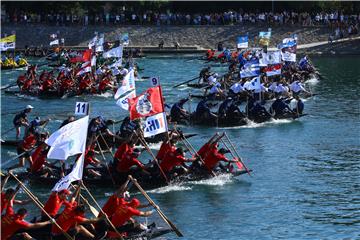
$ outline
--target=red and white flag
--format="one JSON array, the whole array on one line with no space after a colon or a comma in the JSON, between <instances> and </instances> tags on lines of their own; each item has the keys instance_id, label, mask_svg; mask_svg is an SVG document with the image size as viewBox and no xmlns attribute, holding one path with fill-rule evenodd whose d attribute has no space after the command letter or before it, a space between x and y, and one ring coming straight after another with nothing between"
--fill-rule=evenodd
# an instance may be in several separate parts
<instances>
[{"instance_id":1,"label":"red and white flag","mask_svg":"<svg viewBox=\"0 0 360 240\"><path fill-rule=\"evenodd\" d=\"M148 89L143 93L140 95L134 98L129 98L128 102L129 106L130 118L132 120L144 117L146 117L154 115L158 113L164 112L161 90L160 86L156 86L158 87L153 87Z\"/></svg>"},{"instance_id":2,"label":"red and white flag","mask_svg":"<svg viewBox=\"0 0 360 240\"><path fill-rule=\"evenodd\" d=\"M276 64L272 65L268 65L265 69L267 77L268 76L280 75L281 74L281 70L282 66L281 64Z\"/></svg>"},{"instance_id":3,"label":"red and white flag","mask_svg":"<svg viewBox=\"0 0 360 240\"><path fill-rule=\"evenodd\" d=\"M88 61L84 63L83 63L80 69L77 73L76 75L78 76L88 72L91 72L91 63L92 62Z\"/></svg>"}]
</instances>

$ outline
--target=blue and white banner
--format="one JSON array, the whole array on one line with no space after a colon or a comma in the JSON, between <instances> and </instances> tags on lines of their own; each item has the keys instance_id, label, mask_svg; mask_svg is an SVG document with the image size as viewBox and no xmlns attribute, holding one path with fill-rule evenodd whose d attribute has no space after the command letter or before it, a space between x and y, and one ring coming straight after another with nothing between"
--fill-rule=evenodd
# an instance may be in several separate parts
<instances>
[{"instance_id":1,"label":"blue and white banner","mask_svg":"<svg viewBox=\"0 0 360 240\"><path fill-rule=\"evenodd\" d=\"M167 123L166 116L165 112L162 112L146 118L146 119L142 124L142 128L144 133L144 137L149 137L162 133L167 132L168 128Z\"/></svg>"},{"instance_id":2,"label":"blue and white banner","mask_svg":"<svg viewBox=\"0 0 360 240\"><path fill-rule=\"evenodd\" d=\"M9 49L15 49L15 42L8 42L10 43L4 42L0 42L0 51L7 51Z\"/></svg>"},{"instance_id":3,"label":"blue and white banner","mask_svg":"<svg viewBox=\"0 0 360 240\"><path fill-rule=\"evenodd\" d=\"M292 38L284 38L282 42L278 48L281 49L285 48L289 48L293 47L297 45L297 43L296 39Z\"/></svg>"},{"instance_id":4,"label":"blue and white banner","mask_svg":"<svg viewBox=\"0 0 360 240\"><path fill-rule=\"evenodd\" d=\"M296 62L296 53L290 52L288 51L284 51L284 48L281 52L281 56L283 61L292 62Z\"/></svg>"},{"instance_id":5,"label":"blue and white banner","mask_svg":"<svg viewBox=\"0 0 360 240\"><path fill-rule=\"evenodd\" d=\"M241 68L240 73L241 78L257 76L260 75L260 70L259 61L258 59L254 59L254 60L247 61L243 67Z\"/></svg>"},{"instance_id":6,"label":"blue and white banner","mask_svg":"<svg viewBox=\"0 0 360 240\"><path fill-rule=\"evenodd\" d=\"M103 53L103 57L106 58L111 58L113 57L118 58L122 58L123 54L123 46L118 46L120 47L113 48L108 51Z\"/></svg>"},{"instance_id":7,"label":"blue and white banner","mask_svg":"<svg viewBox=\"0 0 360 240\"><path fill-rule=\"evenodd\" d=\"M239 36L237 39L237 48L248 48L248 36L246 35L242 36Z\"/></svg>"},{"instance_id":8,"label":"blue and white banner","mask_svg":"<svg viewBox=\"0 0 360 240\"><path fill-rule=\"evenodd\" d=\"M121 38L120 40L121 40L123 46L125 46L129 45L129 34L128 33L124 33Z\"/></svg>"},{"instance_id":9,"label":"blue and white banner","mask_svg":"<svg viewBox=\"0 0 360 240\"><path fill-rule=\"evenodd\" d=\"M122 82L122 84L118 89L113 98L117 100L116 104L122 108L122 109L127 110L129 109L128 100L128 98L134 98L136 95L135 86L135 82L134 69L131 69L128 73L124 78Z\"/></svg>"},{"instance_id":10,"label":"blue and white banner","mask_svg":"<svg viewBox=\"0 0 360 240\"><path fill-rule=\"evenodd\" d=\"M281 54L280 50L276 51L269 51L266 53L262 53L262 58L259 59L260 66L265 66L275 64L281 63Z\"/></svg>"}]
</instances>

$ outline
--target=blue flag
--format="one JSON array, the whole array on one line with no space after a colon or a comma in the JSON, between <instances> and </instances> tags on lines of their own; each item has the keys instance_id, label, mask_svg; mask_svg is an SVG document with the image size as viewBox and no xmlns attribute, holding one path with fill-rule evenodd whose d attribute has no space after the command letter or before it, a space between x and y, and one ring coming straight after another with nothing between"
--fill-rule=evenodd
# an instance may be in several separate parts
<instances>
[{"instance_id":1,"label":"blue flag","mask_svg":"<svg viewBox=\"0 0 360 240\"><path fill-rule=\"evenodd\" d=\"M239 36L237 39L237 48L248 48L248 36L246 35L242 35L244 36Z\"/></svg>"},{"instance_id":2,"label":"blue flag","mask_svg":"<svg viewBox=\"0 0 360 240\"><path fill-rule=\"evenodd\" d=\"M241 78L257 76L260 75L260 71L259 60L257 59L253 59L251 60L246 62L244 66L241 68L240 73Z\"/></svg>"}]
</instances>

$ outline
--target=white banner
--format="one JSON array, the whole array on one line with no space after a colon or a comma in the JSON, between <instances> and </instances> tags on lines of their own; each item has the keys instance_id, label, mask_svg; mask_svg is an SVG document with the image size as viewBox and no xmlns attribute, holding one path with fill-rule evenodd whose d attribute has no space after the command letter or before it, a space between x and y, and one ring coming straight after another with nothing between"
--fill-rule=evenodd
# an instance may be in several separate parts
<instances>
[{"instance_id":1,"label":"white banner","mask_svg":"<svg viewBox=\"0 0 360 240\"><path fill-rule=\"evenodd\" d=\"M167 132L168 129L166 117L166 113L164 112L151 116L146 118L147 119L143 122L142 123L142 128L144 133L144 137L149 137L162 133Z\"/></svg>"},{"instance_id":2,"label":"white banner","mask_svg":"<svg viewBox=\"0 0 360 240\"><path fill-rule=\"evenodd\" d=\"M84 157L85 153L82 153L79 158L74 165L72 171L67 175L61 178L55 185L52 190L52 191L56 191L58 192L65 189L68 189L70 185L73 181L81 180L83 175L84 161Z\"/></svg>"},{"instance_id":3,"label":"white banner","mask_svg":"<svg viewBox=\"0 0 360 240\"><path fill-rule=\"evenodd\" d=\"M133 90L130 90L117 100L116 104L121 107L121 108L125 110L129 110L128 100L129 98L133 98L137 96L136 95L135 89L131 89Z\"/></svg>"},{"instance_id":4,"label":"white banner","mask_svg":"<svg viewBox=\"0 0 360 240\"><path fill-rule=\"evenodd\" d=\"M260 66L266 66L268 65L281 63L281 51L279 50L277 51L269 51L266 53L262 53L262 58L259 58L259 62Z\"/></svg>"},{"instance_id":5,"label":"white banner","mask_svg":"<svg viewBox=\"0 0 360 240\"><path fill-rule=\"evenodd\" d=\"M283 52L282 50L281 55L283 61L296 62L296 53L293 53L285 51Z\"/></svg>"},{"instance_id":6,"label":"white banner","mask_svg":"<svg viewBox=\"0 0 360 240\"><path fill-rule=\"evenodd\" d=\"M5 43L7 42L0 42L0 51L7 51L9 49L15 49L15 42Z\"/></svg>"},{"instance_id":7,"label":"white banner","mask_svg":"<svg viewBox=\"0 0 360 240\"><path fill-rule=\"evenodd\" d=\"M57 39L55 40L54 40L50 42L50 46L55 45L59 45L59 40Z\"/></svg>"},{"instance_id":8,"label":"white banner","mask_svg":"<svg viewBox=\"0 0 360 240\"><path fill-rule=\"evenodd\" d=\"M85 116L85 117L69 123L58 130L51 135L45 142L47 145L51 146L49 151L47 155L48 158L53 159L66 160L70 156L77 154L83 153L85 150L88 124L89 116Z\"/></svg>"},{"instance_id":9,"label":"white banner","mask_svg":"<svg viewBox=\"0 0 360 240\"><path fill-rule=\"evenodd\" d=\"M121 97L121 95L122 95L131 90L135 89L135 80L134 71L135 70L131 69L124 78L122 82L122 84L117 90L117 91L114 96L114 99L117 99Z\"/></svg>"},{"instance_id":10,"label":"white banner","mask_svg":"<svg viewBox=\"0 0 360 240\"><path fill-rule=\"evenodd\" d=\"M103 57L106 58L110 58L114 57L118 58L122 58L123 52L123 48L124 47L120 46L115 48L109 50L109 51L103 53Z\"/></svg>"}]
</instances>

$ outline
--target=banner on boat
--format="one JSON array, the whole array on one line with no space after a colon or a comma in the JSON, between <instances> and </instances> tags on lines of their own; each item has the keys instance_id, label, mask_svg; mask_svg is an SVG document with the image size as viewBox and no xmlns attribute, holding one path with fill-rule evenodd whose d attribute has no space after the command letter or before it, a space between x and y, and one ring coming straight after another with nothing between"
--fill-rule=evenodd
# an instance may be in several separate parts
<instances>
[{"instance_id":1,"label":"banner on boat","mask_svg":"<svg viewBox=\"0 0 360 240\"><path fill-rule=\"evenodd\" d=\"M162 112L146 118L145 121L142 122L142 128L144 133L144 137L149 137L162 133L167 132L168 129L166 117L166 113L164 112Z\"/></svg>"},{"instance_id":2,"label":"banner on boat","mask_svg":"<svg viewBox=\"0 0 360 240\"><path fill-rule=\"evenodd\" d=\"M77 73L76 75L79 76L88 72L91 72L91 63L92 62L88 61L84 63L83 63L80 69Z\"/></svg>"},{"instance_id":3,"label":"banner on boat","mask_svg":"<svg viewBox=\"0 0 360 240\"><path fill-rule=\"evenodd\" d=\"M266 75L269 76L279 75L281 74L281 70L282 66L281 64L273 64L275 65L270 65L265 68Z\"/></svg>"},{"instance_id":4,"label":"banner on boat","mask_svg":"<svg viewBox=\"0 0 360 240\"><path fill-rule=\"evenodd\" d=\"M72 171L67 175L61 178L55 185L52 190L53 191L58 191L56 192L66 189L68 189L71 183L75 181L81 180L83 175L84 161L84 157L85 153L82 153L78 158L76 162L73 167Z\"/></svg>"},{"instance_id":5,"label":"banner on boat","mask_svg":"<svg viewBox=\"0 0 360 240\"><path fill-rule=\"evenodd\" d=\"M45 142L45 143L51 147L47 155L48 158L53 159L66 160L70 156L77 154L84 153L86 144L87 132L89 116L85 116L85 117L69 123L58 130L51 135Z\"/></svg>"},{"instance_id":6,"label":"banner on boat","mask_svg":"<svg viewBox=\"0 0 360 240\"><path fill-rule=\"evenodd\" d=\"M257 59L252 59L254 60L247 61L243 67L241 68L240 73L241 78L256 76L260 75L260 71L259 60Z\"/></svg>"},{"instance_id":7,"label":"banner on boat","mask_svg":"<svg viewBox=\"0 0 360 240\"><path fill-rule=\"evenodd\" d=\"M14 34L12 35L11 35L7 37L1 38L0 41L0 50L2 51L6 51L10 49L15 49L16 43L15 45L16 39L16 35Z\"/></svg>"},{"instance_id":8,"label":"banner on boat","mask_svg":"<svg viewBox=\"0 0 360 240\"><path fill-rule=\"evenodd\" d=\"M269 32L259 32L259 44L262 46L268 46L270 42L271 35L271 31L267 31Z\"/></svg>"},{"instance_id":9,"label":"banner on boat","mask_svg":"<svg viewBox=\"0 0 360 240\"><path fill-rule=\"evenodd\" d=\"M259 58L259 62L260 66L266 66L270 64L276 64L281 63L281 51L279 50L277 51L269 51L266 53L261 53L262 58Z\"/></svg>"},{"instance_id":10,"label":"banner on boat","mask_svg":"<svg viewBox=\"0 0 360 240\"><path fill-rule=\"evenodd\" d=\"M162 99L160 86L156 86L158 87L153 87L148 89L143 93L137 97L129 99L129 103L130 119L132 120L144 117L146 117L154 115L158 113L164 112L163 103Z\"/></svg>"},{"instance_id":11,"label":"banner on boat","mask_svg":"<svg viewBox=\"0 0 360 240\"><path fill-rule=\"evenodd\" d=\"M248 36L246 35L242 36L239 36L237 39L237 48L248 48Z\"/></svg>"},{"instance_id":12,"label":"banner on boat","mask_svg":"<svg viewBox=\"0 0 360 240\"><path fill-rule=\"evenodd\" d=\"M89 113L90 106L88 102L76 102L75 109L75 113L73 113L77 116L81 116L88 115Z\"/></svg>"},{"instance_id":13,"label":"banner on boat","mask_svg":"<svg viewBox=\"0 0 360 240\"><path fill-rule=\"evenodd\" d=\"M136 97L135 86L135 82L134 69L131 69L124 78L122 82L122 84L117 90L117 91L114 96L114 99L117 100L116 104L125 110L129 110L128 99L128 98L132 98Z\"/></svg>"},{"instance_id":14,"label":"banner on boat","mask_svg":"<svg viewBox=\"0 0 360 240\"><path fill-rule=\"evenodd\" d=\"M296 62L296 53L297 43L295 38L284 38L282 42L279 47L281 50L282 61Z\"/></svg>"},{"instance_id":15,"label":"banner on boat","mask_svg":"<svg viewBox=\"0 0 360 240\"><path fill-rule=\"evenodd\" d=\"M110 58L114 57L118 58L122 58L123 54L123 48L124 47L120 46L115 48L109 50L109 51L103 53L103 57L106 58Z\"/></svg>"}]
</instances>

